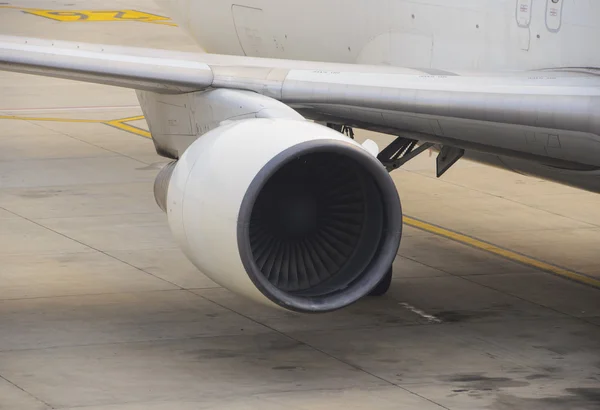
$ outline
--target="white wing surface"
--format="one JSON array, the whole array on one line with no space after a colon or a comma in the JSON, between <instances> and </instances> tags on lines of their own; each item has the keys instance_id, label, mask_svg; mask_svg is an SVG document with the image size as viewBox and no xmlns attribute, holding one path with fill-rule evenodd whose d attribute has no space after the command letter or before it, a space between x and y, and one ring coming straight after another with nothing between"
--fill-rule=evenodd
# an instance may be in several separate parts
<instances>
[{"instance_id":1,"label":"white wing surface","mask_svg":"<svg viewBox=\"0 0 600 410\"><path fill-rule=\"evenodd\" d=\"M6 36L0 36L0 69L24 73L64 78L169 94L185 93L207 89L222 88L253 91L285 103L311 119L343 123L369 129L393 133L411 133L416 139L475 149L479 146L492 146L508 155L538 150L539 146L528 149L527 144L544 140L544 156L591 165L599 165L600 135L600 73L593 69L569 69L549 71L498 73L469 73L438 70L267 59L76 43Z\"/></svg>"}]
</instances>

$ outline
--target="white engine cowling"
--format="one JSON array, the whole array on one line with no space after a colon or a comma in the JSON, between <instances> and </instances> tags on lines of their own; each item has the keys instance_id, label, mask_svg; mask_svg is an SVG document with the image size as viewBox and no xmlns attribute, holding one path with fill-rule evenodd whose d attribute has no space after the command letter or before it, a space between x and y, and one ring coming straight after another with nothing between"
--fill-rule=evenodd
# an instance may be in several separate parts
<instances>
[{"instance_id":1,"label":"white engine cowling","mask_svg":"<svg viewBox=\"0 0 600 410\"><path fill-rule=\"evenodd\" d=\"M342 308L367 295L385 275L396 255L401 238L402 216L400 201L392 180L380 162L362 146L333 130L311 122L285 119L248 119L222 126L205 134L191 145L177 163L164 171L169 177L166 198L162 200L174 237L193 264L211 279L229 290L261 302L300 312L323 312ZM158 190L166 178L159 175Z\"/></svg>"}]
</instances>

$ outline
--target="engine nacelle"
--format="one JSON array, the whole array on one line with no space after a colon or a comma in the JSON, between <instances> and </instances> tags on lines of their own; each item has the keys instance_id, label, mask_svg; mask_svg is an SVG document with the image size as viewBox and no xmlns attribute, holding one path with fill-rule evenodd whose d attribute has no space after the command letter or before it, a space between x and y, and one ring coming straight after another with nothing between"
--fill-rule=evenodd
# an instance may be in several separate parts
<instances>
[{"instance_id":1,"label":"engine nacelle","mask_svg":"<svg viewBox=\"0 0 600 410\"><path fill-rule=\"evenodd\" d=\"M396 256L401 237L402 217L400 202L394 183L380 162L362 146L333 130L311 122L285 119L248 119L222 126L202 136L189 147L177 163L166 167L156 180L157 200L167 212L170 226L176 240L192 263L215 282L234 292L261 302L300 312L323 312L342 308L367 295L385 275ZM166 199L160 197L168 180Z\"/></svg>"}]
</instances>

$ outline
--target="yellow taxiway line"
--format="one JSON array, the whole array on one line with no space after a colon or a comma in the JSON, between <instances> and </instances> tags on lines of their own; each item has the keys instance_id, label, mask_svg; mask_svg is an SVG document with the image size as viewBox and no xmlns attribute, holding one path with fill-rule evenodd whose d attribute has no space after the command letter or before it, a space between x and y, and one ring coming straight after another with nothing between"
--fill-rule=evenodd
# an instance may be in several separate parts
<instances>
[{"instance_id":1,"label":"yellow taxiway line","mask_svg":"<svg viewBox=\"0 0 600 410\"><path fill-rule=\"evenodd\" d=\"M138 116L112 120L77 119L64 118L44 117L10 116L4 115L0 115L0 120L11 120L34 121L62 122L67 123L95 123L107 125L145 138L151 138L150 132L146 130L126 123L132 121L136 121L144 119L144 116Z\"/></svg>"},{"instance_id":2,"label":"yellow taxiway line","mask_svg":"<svg viewBox=\"0 0 600 410\"><path fill-rule=\"evenodd\" d=\"M42 121L55 122L78 123L104 123L107 122L102 120L84 119L73 119L49 117L32 117L20 116L4 115L0 115L0 120L12 120L35 121Z\"/></svg>"},{"instance_id":3,"label":"yellow taxiway line","mask_svg":"<svg viewBox=\"0 0 600 410\"><path fill-rule=\"evenodd\" d=\"M412 217L404 216L404 224L461 243L496 255L524 265L530 266L549 273L587 285L600 288L600 280L591 277L571 270L548 263L535 258L512 251L484 241L456 232L423 221Z\"/></svg>"},{"instance_id":4,"label":"yellow taxiway line","mask_svg":"<svg viewBox=\"0 0 600 410\"><path fill-rule=\"evenodd\" d=\"M146 130L127 123L133 121L143 120L145 116L137 116L119 119L111 120L80 119L79 119L48 117L32 117L24 116L4 115L0 115L0 120L11 120L34 121L62 122L67 123L95 123L107 125L137 135L147 138L151 138L150 132Z\"/></svg>"},{"instance_id":5,"label":"yellow taxiway line","mask_svg":"<svg viewBox=\"0 0 600 410\"><path fill-rule=\"evenodd\" d=\"M475 248L504 258L531 267L568 279L600 289L600 280L574 271L545 262L535 258L512 251L476 238L437 226L409 216L404 216L404 224ZM144 116L142 115L112 120L78 119L42 117L12 116L0 115L0 120L46 121L72 123L97 123L106 125L147 138L151 138L150 132L144 129L128 124L128 122L143 120Z\"/></svg>"}]
</instances>

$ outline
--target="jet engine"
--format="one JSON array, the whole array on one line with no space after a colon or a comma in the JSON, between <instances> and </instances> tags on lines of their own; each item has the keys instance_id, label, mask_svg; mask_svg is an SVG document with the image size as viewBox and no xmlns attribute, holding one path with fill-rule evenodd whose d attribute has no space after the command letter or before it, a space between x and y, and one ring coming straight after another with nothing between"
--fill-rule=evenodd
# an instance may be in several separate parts
<instances>
[{"instance_id":1,"label":"jet engine","mask_svg":"<svg viewBox=\"0 0 600 410\"><path fill-rule=\"evenodd\" d=\"M382 280L396 256L401 237L402 223L401 205L394 183L381 163L361 145L331 129L308 121L284 119L247 119L220 126L197 139L177 161L165 167L157 177L154 190L157 202L166 213L174 237L192 263L215 282L236 293L264 303L299 312L313 313L331 311L347 306L365 296Z\"/></svg>"}]
</instances>

